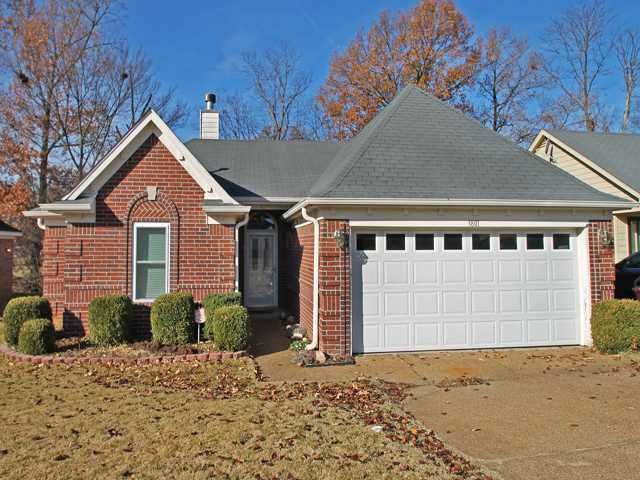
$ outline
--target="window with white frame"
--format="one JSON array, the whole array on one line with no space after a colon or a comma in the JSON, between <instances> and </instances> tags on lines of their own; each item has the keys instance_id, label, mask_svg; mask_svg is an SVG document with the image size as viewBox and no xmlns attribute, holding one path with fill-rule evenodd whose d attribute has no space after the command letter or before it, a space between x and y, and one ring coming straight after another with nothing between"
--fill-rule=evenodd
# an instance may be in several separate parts
<instances>
[{"instance_id":1,"label":"window with white frame","mask_svg":"<svg viewBox=\"0 0 640 480\"><path fill-rule=\"evenodd\" d=\"M152 300L163 294L168 292L169 264L169 224L163 223L135 223L134 228L134 241L133 278L134 300L139 301Z\"/></svg>"}]
</instances>

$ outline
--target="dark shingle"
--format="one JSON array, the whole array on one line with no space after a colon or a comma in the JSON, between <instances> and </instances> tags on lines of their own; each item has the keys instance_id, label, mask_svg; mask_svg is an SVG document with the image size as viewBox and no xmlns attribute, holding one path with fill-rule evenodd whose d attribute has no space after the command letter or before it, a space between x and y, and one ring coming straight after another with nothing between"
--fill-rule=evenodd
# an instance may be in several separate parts
<instances>
[{"instance_id":1,"label":"dark shingle","mask_svg":"<svg viewBox=\"0 0 640 480\"><path fill-rule=\"evenodd\" d=\"M342 148L312 188L309 196L348 198L409 198L602 201L620 200L588 186L557 167L546 162L466 116L458 110L413 86L408 86L356 136Z\"/></svg>"},{"instance_id":2,"label":"dark shingle","mask_svg":"<svg viewBox=\"0 0 640 480\"><path fill-rule=\"evenodd\" d=\"M640 192L640 135L634 134L608 133L582 132L563 130L550 130L549 133L599 166L620 180Z\"/></svg>"},{"instance_id":3,"label":"dark shingle","mask_svg":"<svg viewBox=\"0 0 640 480\"><path fill-rule=\"evenodd\" d=\"M340 147L336 144L321 142L297 141L272 141L264 140L246 141L224 140L208 140L192 139L185 144L195 157L211 172L221 185L231 196L286 197L303 197L307 195L311 186L325 169Z\"/></svg>"},{"instance_id":4,"label":"dark shingle","mask_svg":"<svg viewBox=\"0 0 640 480\"><path fill-rule=\"evenodd\" d=\"M17 229L0 220L0 231L7 232L14 232L19 233L21 232Z\"/></svg>"}]
</instances>

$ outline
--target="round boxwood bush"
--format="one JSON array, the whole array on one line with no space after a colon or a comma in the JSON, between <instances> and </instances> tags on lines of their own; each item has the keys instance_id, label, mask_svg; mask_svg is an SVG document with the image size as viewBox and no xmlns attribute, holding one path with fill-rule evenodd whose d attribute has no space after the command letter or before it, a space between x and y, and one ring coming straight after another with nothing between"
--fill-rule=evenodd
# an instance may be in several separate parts
<instances>
[{"instance_id":1,"label":"round boxwood bush","mask_svg":"<svg viewBox=\"0 0 640 480\"><path fill-rule=\"evenodd\" d=\"M51 320L44 318L27 320L23 323L19 333L18 350L23 353L31 355L40 355L53 352L55 349L55 331Z\"/></svg>"},{"instance_id":2,"label":"round boxwood bush","mask_svg":"<svg viewBox=\"0 0 640 480\"><path fill-rule=\"evenodd\" d=\"M240 305L230 305L218 308L213 317L213 323L212 327L214 341L220 350L233 351L242 350L246 348L251 333L249 316L246 308Z\"/></svg>"},{"instance_id":3,"label":"round boxwood bush","mask_svg":"<svg viewBox=\"0 0 640 480\"><path fill-rule=\"evenodd\" d=\"M21 327L24 322L31 319L44 318L51 320L52 313L49 301L45 298L38 296L26 296L12 299L7 304L4 310L3 318L5 325L5 339L8 344L14 347L18 345L18 338Z\"/></svg>"},{"instance_id":4,"label":"round boxwood bush","mask_svg":"<svg viewBox=\"0 0 640 480\"><path fill-rule=\"evenodd\" d=\"M194 304L192 294L179 292L160 295L154 302L151 309L151 326L152 336L154 340L164 345L176 345L189 343L193 337L194 327Z\"/></svg>"},{"instance_id":5,"label":"round boxwood bush","mask_svg":"<svg viewBox=\"0 0 640 480\"><path fill-rule=\"evenodd\" d=\"M125 295L108 295L94 298L89 306L88 313L90 340L93 344L100 346L112 346L125 343L130 339L130 326L133 320L133 305L131 299Z\"/></svg>"},{"instance_id":6,"label":"round boxwood bush","mask_svg":"<svg viewBox=\"0 0 640 480\"><path fill-rule=\"evenodd\" d=\"M5 334L5 326L4 322L0 321L0 344L4 344L6 343Z\"/></svg>"},{"instance_id":7,"label":"round boxwood bush","mask_svg":"<svg viewBox=\"0 0 640 480\"><path fill-rule=\"evenodd\" d=\"M640 302L636 300L606 300L594 306L591 319L592 334L594 345L601 353L617 353L629 350L640 341Z\"/></svg>"},{"instance_id":8,"label":"round boxwood bush","mask_svg":"<svg viewBox=\"0 0 640 480\"><path fill-rule=\"evenodd\" d=\"M217 310L223 306L234 305L241 305L241 292L226 292L224 293L209 293L204 299L202 303L205 310L206 318L207 319L203 327L204 338L211 340L214 340L213 327L213 318Z\"/></svg>"}]
</instances>

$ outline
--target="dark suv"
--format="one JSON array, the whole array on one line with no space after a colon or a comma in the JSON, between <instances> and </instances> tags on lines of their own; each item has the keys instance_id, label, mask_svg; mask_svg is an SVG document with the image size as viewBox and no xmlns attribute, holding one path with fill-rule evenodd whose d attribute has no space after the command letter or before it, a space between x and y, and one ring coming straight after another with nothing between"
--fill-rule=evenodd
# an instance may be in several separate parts
<instances>
[{"instance_id":1,"label":"dark suv","mask_svg":"<svg viewBox=\"0 0 640 480\"><path fill-rule=\"evenodd\" d=\"M615 295L616 298L638 298L633 288L640 288L640 252L636 252L616 264L616 272Z\"/></svg>"}]
</instances>

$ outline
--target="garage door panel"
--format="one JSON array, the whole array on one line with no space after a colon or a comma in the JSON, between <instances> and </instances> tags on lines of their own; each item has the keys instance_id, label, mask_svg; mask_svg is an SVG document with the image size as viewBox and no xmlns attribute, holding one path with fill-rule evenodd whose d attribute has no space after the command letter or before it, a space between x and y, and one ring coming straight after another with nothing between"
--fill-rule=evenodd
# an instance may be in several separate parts
<instances>
[{"instance_id":1,"label":"garage door panel","mask_svg":"<svg viewBox=\"0 0 640 480\"><path fill-rule=\"evenodd\" d=\"M496 291L475 291L471 293L471 314L496 313Z\"/></svg>"},{"instance_id":2,"label":"garage door panel","mask_svg":"<svg viewBox=\"0 0 640 480\"><path fill-rule=\"evenodd\" d=\"M443 284L462 283L466 283L466 262L462 260L442 260L443 270Z\"/></svg>"},{"instance_id":3,"label":"garage door panel","mask_svg":"<svg viewBox=\"0 0 640 480\"><path fill-rule=\"evenodd\" d=\"M393 349L406 350L412 348L412 342L410 342L410 331L411 327L410 323L407 321L402 323L391 323L385 324L384 329L385 349Z\"/></svg>"},{"instance_id":4,"label":"garage door panel","mask_svg":"<svg viewBox=\"0 0 640 480\"><path fill-rule=\"evenodd\" d=\"M544 290L531 290L527 291L527 312L538 313L546 313L550 311L549 304L549 293L546 289Z\"/></svg>"},{"instance_id":5,"label":"garage door panel","mask_svg":"<svg viewBox=\"0 0 640 480\"><path fill-rule=\"evenodd\" d=\"M523 304L523 292L520 290L504 290L499 292L499 313L524 313Z\"/></svg>"},{"instance_id":6,"label":"garage door panel","mask_svg":"<svg viewBox=\"0 0 640 480\"><path fill-rule=\"evenodd\" d=\"M527 322L528 329L527 333L528 339L528 344L538 344L551 343L550 328L550 320L546 319L532 319Z\"/></svg>"},{"instance_id":7,"label":"garage door panel","mask_svg":"<svg viewBox=\"0 0 640 480\"><path fill-rule=\"evenodd\" d=\"M375 352L409 351L414 350L557 345L579 343L580 312L577 253L575 248L568 250L553 250L550 233L545 234L544 250L527 250L525 234L519 234L518 250L502 250L497 233L491 235L491 250L473 250L471 234L463 234L463 250L444 250L443 235L450 232L435 232L434 250L417 250L413 232L406 234L406 250L385 251L385 230L377 234L376 250L353 253L354 299L354 351Z\"/></svg>"},{"instance_id":8,"label":"garage door panel","mask_svg":"<svg viewBox=\"0 0 640 480\"><path fill-rule=\"evenodd\" d=\"M428 349L440 345L440 328L438 323L416 323L414 327L414 342L417 349Z\"/></svg>"},{"instance_id":9,"label":"garage door panel","mask_svg":"<svg viewBox=\"0 0 640 480\"><path fill-rule=\"evenodd\" d=\"M472 344L475 346L488 346L496 344L496 323L492 321L487 322L472 322Z\"/></svg>"},{"instance_id":10,"label":"garage door panel","mask_svg":"<svg viewBox=\"0 0 640 480\"><path fill-rule=\"evenodd\" d=\"M544 282L548 281L548 262L546 259L544 260L526 261L525 265L526 275L526 282Z\"/></svg>"},{"instance_id":11,"label":"garage door panel","mask_svg":"<svg viewBox=\"0 0 640 480\"><path fill-rule=\"evenodd\" d=\"M467 292L463 291L455 292L443 292L442 296L443 300L443 313L448 314L463 314L467 312Z\"/></svg>"},{"instance_id":12,"label":"garage door panel","mask_svg":"<svg viewBox=\"0 0 640 480\"><path fill-rule=\"evenodd\" d=\"M525 343L524 332L524 324L521 319L515 319L511 320L501 320L499 323L499 329L500 335L498 344L510 346L522 345Z\"/></svg>"},{"instance_id":13,"label":"garage door panel","mask_svg":"<svg viewBox=\"0 0 640 480\"><path fill-rule=\"evenodd\" d=\"M410 296L409 292L384 292L384 312L386 316L409 315L410 300Z\"/></svg>"},{"instance_id":14,"label":"garage door panel","mask_svg":"<svg viewBox=\"0 0 640 480\"><path fill-rule=\"evenodd\" d=\"M494 268L494 264L493 260L480 260L476 261L472 260L471 263L471 281L474 283L493 283L495 280Z\"/></svg>"},{"instance_id":15,"label":"garage door panel","mask_svg":"<svg viewBox=\"0 0 640 480\"><path fill-rule=\"evenodd\" d=\"M420 260L413 263L413 283L416 285L421 285L436 284L439 282L438 273L438 261L420 261Z\"/></svg>"},{"instance_id":16,"label":"garage door panel","mask_svg":"<svg viewBox=\"0 0 640 480\"><path fill-rule=\"evenodd\" d=\"M498 262L499 266L499 281L503 283L512 282L522 282L521 267L521 262L518 258L513 260L502 260Z\"/></svg>"},{"instance_id":17,"label":"garage door panel","mask_svg":"<svg viewBox=\"0 0 640 480\"><path fill-rule=\"evenodd\" d=\"M430 291L432 292L415 292L413 296L414 303L414 307L413 311L416 316L425 315L434 315L439 313L439 297L438 292Z\"/></svg>"}]
</instances>

